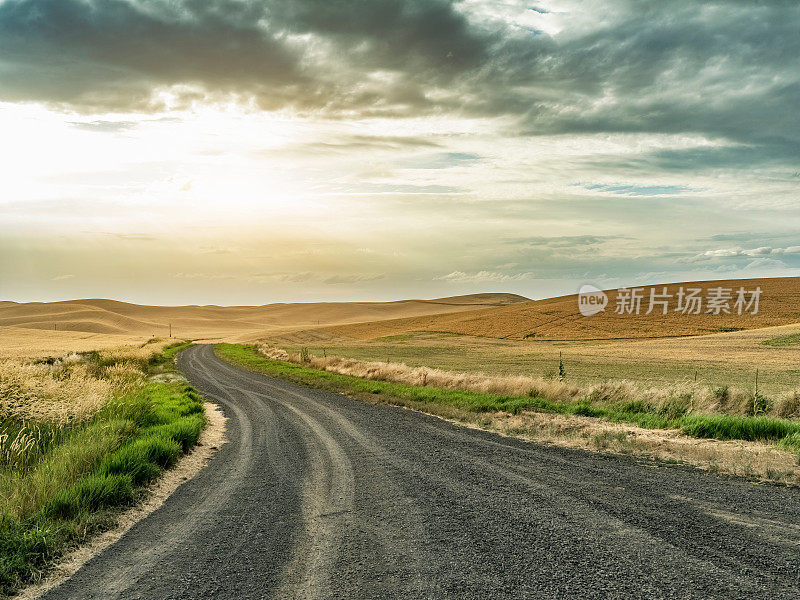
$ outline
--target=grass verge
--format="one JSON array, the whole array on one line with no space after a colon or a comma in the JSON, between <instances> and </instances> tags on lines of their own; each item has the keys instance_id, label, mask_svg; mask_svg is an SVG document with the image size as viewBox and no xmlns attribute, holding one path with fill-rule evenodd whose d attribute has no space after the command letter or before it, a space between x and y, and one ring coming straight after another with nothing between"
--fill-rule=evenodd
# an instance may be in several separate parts
<instances>
[{"instance_id":1,"label":"grass verge","mask_svg":"<svg viewBox=\"0 0 800 600\"><path fill-rule=\"evenodd\" d=\"M147 368L149 372L173 372L176 358L178 353L194 344L190 341L182 341L165 347L162 352L151 355L147 362Z\"/></svg>"},{"instance_id":2,"label":"grass verge","mask_svg":"<svg viewBox=\"0 0 800 600\"><path fill-rule=\"evenodd\" d=\"M231 344L220 344L214 349L218 356L232 363L248 369L315 388L344 393L350 395L407 407L444 416L452 416L451 410L469 413L501 412L515 415L525 411L553 413L599 418L618 423L625 423L648 429L676 429L689 436L722 440L739 440L777 443L784 449L800 452L800 422L764 416L686 414L684 407L667 405L655 412L647 403L636 401L600 404L587 397L565 402L538 397L494 394L381 381L328 372L289 362L267 359L252 346Z\"/></svg>"},{"instance_id":3,"label":"grass verge","mask_svg":"<svg viewBox=\"0 0 800 600\"><path fill-rule=\"evenodd\" d=\"M21 586L39 579L50 564L68 548L82 543L91 535L112 525L119 508L133 503L142 495L145 485L154 480L195 444L205 424L203 401L193 388L181 382L150 382L129 393L109 400L89 418L60 428L58 436L45 436L33 459L27 461L25 470L11 464L0 464L0 597L10 595ZM175 354L187 345L177 343L147 362L159 371L170 370ZM5 422L4 427L20 427Z\"/></svg>"}]
</instances>

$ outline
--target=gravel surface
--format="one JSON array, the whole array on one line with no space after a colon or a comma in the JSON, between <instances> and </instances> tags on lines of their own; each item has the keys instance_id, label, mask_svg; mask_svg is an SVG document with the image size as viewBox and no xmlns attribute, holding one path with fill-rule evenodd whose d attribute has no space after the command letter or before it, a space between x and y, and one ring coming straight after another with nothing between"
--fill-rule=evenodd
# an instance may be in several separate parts
<instances>
[{"instance_id":1,"label":"gravel surface","mask_svg":"<svg viewBox=\"0 0 800 600\"><path fill-rule=\"evenodd\" d=\"M644 460L538 445L456 426L429 416L389 406L368 404L244 371L217 359L211 346L195 346L180 355L179 368L210 401L220 404L228 420L228 439L211 464L117 542L44 598L248 599L253 598L649 598L800 598L800 489L765 486L679 467L664 467Z\"/></svg>"}]
</instances>

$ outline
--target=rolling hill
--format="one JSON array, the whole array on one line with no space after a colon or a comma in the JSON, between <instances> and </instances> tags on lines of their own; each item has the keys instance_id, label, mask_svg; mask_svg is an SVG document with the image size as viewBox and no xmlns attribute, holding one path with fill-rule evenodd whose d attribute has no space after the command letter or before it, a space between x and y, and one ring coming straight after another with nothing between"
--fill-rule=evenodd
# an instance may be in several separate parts
<instances>
[{"instance_id":1,"label":"rolling hill","mask_svg":"<svg viewBox=\"0 0 800 600\"><path fill-rule=\"evenodd\" d=\"M130 335L167 337L171 326L174 337L189 338L254 335L261 332L290 330L297 328L402 318L414 318L426 315L466 311L528 301L524 297L511 294L474 294L430 300L408 300L391 302L309 303L283 303L258 306L188 306L168 307L137 305L112 300L94 299L41 303L0 302L0 327L80 332L114 335Z\"/></svg>"},{"instance_id":2,"label":"rolling hill","mask_svg":"<svg viewBox=\"0 0 800 600\"><path fill-rule=\"evenodd\" d=\"M644 286L641 314L616 314L618 290L607 290L609 301L605 311L590 317L580 315L577 294L535 301L520 302L504 306L446 314L428 315L364 323L326 327L318 333L336 337L344 337L364 340L416 331L446 333L508 339L560 340L590 340L687 336L762 328L800 322L800 277L710 281L667 284L667 293L673 295L666 316L659 305L647 316L650 287L660 294L664 285ZM700 314L683 314L674 310L677 300L676 296L680 288L702 288L704 298L709 289L720 287L732 289L734 294L729 306L732 314L705 314L705 303ZM737 315L733 305L739 287L749 291L759 287L762 291L757 314Z\"/></svg>"}]
</instances>

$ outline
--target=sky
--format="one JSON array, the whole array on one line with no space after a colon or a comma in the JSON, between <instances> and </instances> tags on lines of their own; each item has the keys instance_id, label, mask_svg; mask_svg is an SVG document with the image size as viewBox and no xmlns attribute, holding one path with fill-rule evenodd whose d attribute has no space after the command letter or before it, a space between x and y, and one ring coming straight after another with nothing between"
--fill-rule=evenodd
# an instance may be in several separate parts
<instances>
[{"instance_id":1,"label":"sky","mask_svg":"<svg viewBox=\"0 0 800 600\"><path fill-rule=\"evenodd\" d=\"M429 298L488 291L511 292L535 298L575 292L586 282L606 288L680 281L800 275L800 5L793 1L631 1L259 0L0 0L0 300L35 301L103 297L149 304L258 304L293 301Z\"/></svg>"}]
</instances>

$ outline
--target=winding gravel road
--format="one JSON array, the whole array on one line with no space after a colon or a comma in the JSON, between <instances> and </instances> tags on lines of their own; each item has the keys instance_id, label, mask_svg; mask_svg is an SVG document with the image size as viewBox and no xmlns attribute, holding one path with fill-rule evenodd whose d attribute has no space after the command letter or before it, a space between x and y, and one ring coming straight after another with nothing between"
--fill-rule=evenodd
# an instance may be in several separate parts
<instances>
[{"instance_id":1,"label":"winding gravel road","mask_svg":"<svg viewBox=\"0 0 800 600\"><path fill-rule=\"evenodd\" d=\"M368 404L243 371L217 359L211 346L194 346L180 355L179 368L209 400L220 404L228 420L228 439L210 465L174 493L164 504L45 598L205 599L294 598L649 598L800 598L800 490L757 485L682 468L657 467L646 461L536 445L455 426L436 418L393 407Z\"/></svg>"}]
</instances>

